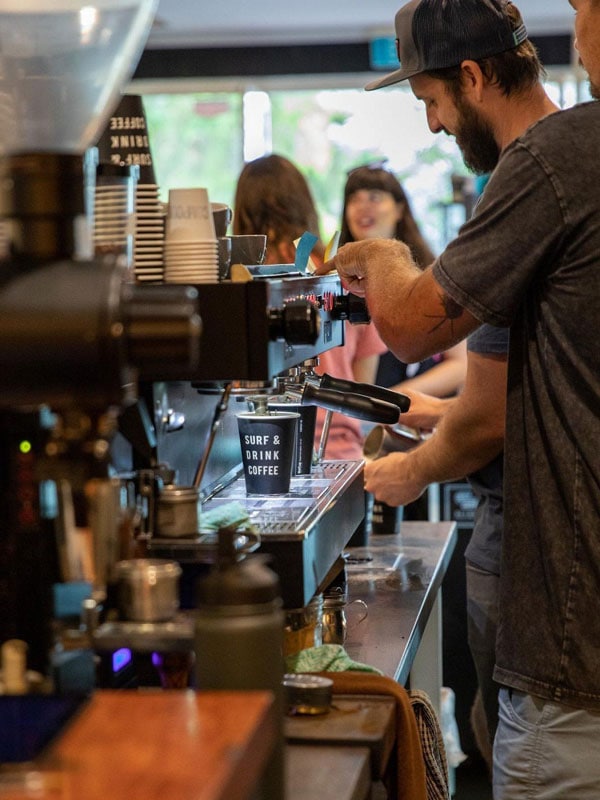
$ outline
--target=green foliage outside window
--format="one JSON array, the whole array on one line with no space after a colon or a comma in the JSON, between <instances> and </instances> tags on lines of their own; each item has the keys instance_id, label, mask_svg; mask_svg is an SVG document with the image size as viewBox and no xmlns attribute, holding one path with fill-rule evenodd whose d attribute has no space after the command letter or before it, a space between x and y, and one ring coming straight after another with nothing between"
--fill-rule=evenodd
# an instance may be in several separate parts
<instances>
[{"instance_id":1,"label":"green foliage outside window","mask_svg":"<svg viewBox=\"0 0 600 800\"><path fill-rule=\"evenodd\" d=\"M206 186L212 200L233 205L236 182L244 162L244 144L250 141L262 153L276 152L291 159L305 173L321 216L321 231L325 241L339 228L344 186L348 170L358 165L385 159L404 186L419 224L434 250L440 252L463 220L455 207L449 212L452 174L466 175L467 171L452 137L432 134L428 129L423 108L407 87L367 93L361 89L277 90L266 92L254 118L247 112L244 120L244 91L144 95L144 102L155 169L163 200L167 201L169 187ZM558 93L557 102L566 98L571 84L548 84L549 92Z\"/></svg>"},{"instance_id":2,"label":"green foliage outside window","mask_svg":"<svg viewBox=\"0 0 600 800\"><path fill-rule=\"evenodd\" d=\"M235 183L243 162L242 93L191 93L146 95L143 99L157 181L161 188L161 200L168 201L168 189L201 186L208 188L211 199L216 202L232 203Z\"/></svg>"}]
</instances>

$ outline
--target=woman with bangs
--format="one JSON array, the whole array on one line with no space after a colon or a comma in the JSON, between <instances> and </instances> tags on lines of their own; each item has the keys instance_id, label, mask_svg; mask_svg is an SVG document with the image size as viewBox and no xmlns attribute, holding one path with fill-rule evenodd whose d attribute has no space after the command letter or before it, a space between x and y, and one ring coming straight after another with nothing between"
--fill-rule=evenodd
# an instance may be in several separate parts
<instances>
[{"instance_id":1,"label":"woman with bangs","mask_svg":"<svg viewBox=\"0 0 600 800\"><path fill-rule=\"evenodd\" d=\"M385 161L369 165L360 166L350 171L345 185L340 240L340 246L349 242L379 238L398 239L408 245L417 264L423 268L434 262L435 256L419 229L407 197L399 181L385 166ZM462 342L444 353L415 364L404 364L389 351L381 356L375 382L379 385L403 392L407 389L423 392L440 398L452 396L459 392L463 384L466 371L466 343Z\"/></svg>"}]
</instances>

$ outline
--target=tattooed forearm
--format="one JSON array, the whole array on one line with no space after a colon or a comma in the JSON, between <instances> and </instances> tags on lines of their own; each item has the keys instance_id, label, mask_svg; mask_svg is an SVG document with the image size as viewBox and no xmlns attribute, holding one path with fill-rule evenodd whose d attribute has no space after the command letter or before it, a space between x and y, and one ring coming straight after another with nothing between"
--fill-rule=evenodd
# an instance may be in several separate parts
<instances>
[{"instance_id":1,"label":"tattooed forearm","mask_svg":"<svg viewBox=\"0 0 600 800\"><path fill-rule=\"evenodd\" d=\"M453 330L453 321L458 319L462 316L464 309L452 298L444 293L438 294L444 313L439 315L426 315L430 318L440 320L430 329L429 333L432 333L436 331L446 322L450 322L451 330Z\"/></svg>"}]
</instances>

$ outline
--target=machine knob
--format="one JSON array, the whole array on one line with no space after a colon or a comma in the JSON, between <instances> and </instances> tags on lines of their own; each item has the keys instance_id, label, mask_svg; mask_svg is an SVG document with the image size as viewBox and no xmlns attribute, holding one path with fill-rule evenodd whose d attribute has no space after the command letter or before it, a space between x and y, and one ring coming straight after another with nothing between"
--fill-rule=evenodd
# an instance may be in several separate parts
<instances>
[{"instance_id":1,"label":"machine knob","mask_svg":"<svg viewBox=\"0 0 600 800\"><path fill-rule=\"evenodd\" d=\"M143 380L183 380L192 378L198 362L202 323L198 312L196 288L187 286L166 285L158 286L139 286L132 284L124 284L121 296L128 362L138 370L138 377Z\"/></svg>"},{"instance_id":2,"label":"machine knob","mask_svg":"<svg viewBox=\"0 0 600 800\"><path fill-rule=\"evenodd\" d=\"M371 320L365 298L357 296L348 292L347 294L335 296L334 305L332 310L332 314L336 319L347 320L352 324L368 324Z\"/></svg>"},{"instance_id":3,"label":"machine knob","mask_svg":"<svg viewBox=\"0 0 600 800\"><path fill-rule=\"evenodd\" d=\"M291 345L314 345L318 339L320 331L320 319L316 307L311 301L302 299L288 302L281 308L269 308L269 334L271 341L284 340Z\"/></svg>"}]
</instances>

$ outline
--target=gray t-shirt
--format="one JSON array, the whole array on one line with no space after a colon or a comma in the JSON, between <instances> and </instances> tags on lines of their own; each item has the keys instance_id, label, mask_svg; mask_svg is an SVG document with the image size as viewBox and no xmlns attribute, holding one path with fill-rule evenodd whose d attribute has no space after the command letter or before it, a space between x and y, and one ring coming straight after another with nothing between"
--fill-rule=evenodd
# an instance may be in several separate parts
<instances>
[{"instance_id":1,"label":"gray t-shirt","mask_svg":"<svg viewBox=\"0 0 600 800\"><path fill-rule=\"evenodd\" d=\"M500 574L501 541L503 525L503 452L486 465L468 476L472 490L479 500L475 515L473 532L465 552L466 559L473 564L496 575ZM481 354L504 355L508 353L509 341L509 329L484 324L469 336L467 346L469 351Z\"/></svg>"},{"instance_id":2,"label":"gray t-shirt","mask_svg":"<svg viewBox=\"0 0 600 800\"><path fill-rule=\"evenodd\" d=\"M600 651L600 614L594 612L600 596L600 248L600 103L593 102L545 117L504 150L475 214L434 265L434 276L447 293L484 323L510 327L504 491L505 495L496 679L501 683L574 706L600 709L598 658Z\"/></svg>"}]
</instances>

